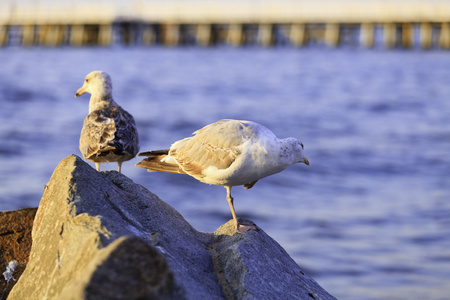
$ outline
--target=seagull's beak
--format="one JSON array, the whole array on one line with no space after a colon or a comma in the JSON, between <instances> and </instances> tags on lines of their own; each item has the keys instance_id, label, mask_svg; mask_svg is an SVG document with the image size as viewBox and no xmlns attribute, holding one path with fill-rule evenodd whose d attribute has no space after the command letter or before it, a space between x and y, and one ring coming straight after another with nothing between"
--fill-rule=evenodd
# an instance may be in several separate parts
<instances>
[{"instance_id":1,"label":"seagull's beak","mask_svg":"<svg viewBox=\"0 0 450 300\"><path fill-rule=\"evenodd\" d=\"M304 163L307 165L309 165L309 162L307 158L305 156L304 159Z\"/></svg>"},{"instance_id":2,"label":"seagull's beak","mask_svg":"<svg viewBox=\"0 0 450 300\"><path fill-rule=\"evenodd\" d=\"M78 97L82 95L86 92L86 88L84 86L79 89L77 91L75 95L75 97Z\"/></svg>"}]
</instances>

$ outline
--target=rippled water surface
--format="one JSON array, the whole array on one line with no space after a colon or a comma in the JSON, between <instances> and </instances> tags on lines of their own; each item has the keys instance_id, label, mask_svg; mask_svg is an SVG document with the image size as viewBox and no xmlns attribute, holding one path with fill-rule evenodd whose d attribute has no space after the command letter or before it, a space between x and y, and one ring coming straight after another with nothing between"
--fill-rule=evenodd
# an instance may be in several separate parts
<instances>
[{"instance_id":1,"label":"rippled water surface","mask_svg":"<svg viewBox=\"0 0 450 300\"><path fill-rule=\"evenodd\" d=\"M233 191L238 216L251 219L278 241L308 274L312 275L330 293L341 299L450 299L450 52L391 51L344 49L330 50L326 49L192 48L156 48L69 49L13 48L0 49L0 164L0 210L9 210L38 205L44 187L58 163L72 153L79 155L78 140L83 120L88 110L89 95L75 99L74 95L88 72L99 69L110 73L113 79L115 100L135 116L140 135L142 151L168 148L172 142L187 136L200 127L223 118L248 119L264 124L280 137L295 136L303 141L310 166L295 165L280 173L260 181L250 191L237 186ZM147 172L134 166L138 158L124 164L123 172L173 206L198 230L211 232L231 218L224 188L205 185L187 176ZM102 168L117 169L115 163Z\"/></svg>"}]
</instances>

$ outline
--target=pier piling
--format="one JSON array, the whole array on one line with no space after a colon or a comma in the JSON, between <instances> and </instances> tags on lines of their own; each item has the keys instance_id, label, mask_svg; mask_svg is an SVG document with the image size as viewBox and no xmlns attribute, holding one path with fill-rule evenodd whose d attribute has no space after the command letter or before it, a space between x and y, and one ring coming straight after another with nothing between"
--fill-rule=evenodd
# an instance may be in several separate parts
<instances>
[{"instance_id":1,"label":"pier piling","mask_svg":"<svg viewBox=\"0 0 450 300\"><path fill-rule=\"evenodd\" d=\"M431 47L432 35L432 28L429 22L424 22L420 24L420 33L419 31L420 37L419 35L420 42L420 46L424 49L428 49Z\"/></svg>"},{"instance_id":2,"label":"pier piling","mask_svg":"<svg viewBox=\"0 0 450 300\"><path fill-rule=\"evenodd\" d=\"M372 48L374 45L374 25L371 23L362 23L360 29L360 42L364 47L368 48Z\"/></svg>"},{"instance_id":3,"label":"pier piling","mask_svg":"<svg viewBox=\"0 0 450 300\"><path fill-rule=\"evenodd\" d=\"M98 39L98 44L101 46L107 46L111 45L112 41L113 30L113 26L109 24L103 24L99 26Z\"/></svg>"},{"instance_id":4,"label":"pier piling","mask_svg":"<svg viewBox=\"0 0 450 300\"><path fill-rule=\"evenodd\" d=\"M198 45L205 47L210 46L212 42L212 26L209 24L198 24L196 30L196 40Z\"/></svg>"},{"instance_id":5,"label":"pier piling","mask_svg":"<svg viewBox=\"0 0 450 300\"><path fill-rule=\"evenodd\" d=\"M0 47L3 47L7 45L9 41L9 30L8 26L0 26Z\"/></svg>"},{"instance_id":6,"label":"pier piling","mask_svg":"<svg viewBox=\"0 0 450 300\"><path fill-rule=\"evenodd\" d=\"M35 35L35 26L33 25L25 25L23 26L22 27L22 45L26 47L29 47L34 45Z\"/></svg>"},{"instance_id":7,"label":"pier piling","mask_svg":"<svg viewBox=\"0 0 450 300\"><path fill-rule=\"evenodd\" d=\"M162 41L163 45L170 47L172 47L180 44L181 39L180 38L180 25L178 24L172 24L168 23L163 25L161 35L162 33Z\"/></svg>"},{"instance_id":8,"label":"pier piling","mask_svg":"<svg viewBox=\"0 0 450 300\"><path fill-rule=\"evenodd\" d=\"M275 41L273 29L274 29L272 24L260 24L258 27L257 40L257 44L261 46L266 47L273 45Z\"/></svg>"},{"instance_id":9,"label":"pier piling","mask_svg":"<svg viewBox=\"0 0 450 300\"><path fill-rule=\"evenodd\" d=\"M83 25L75 24L77 25L72 25L70 31L70 45L76 47L82 46L84 42L85 29L84 25Z\"/></svg>"},{"instance_id":10,"label":"pier piling","mask_svg":"<svg viewBox=\"0 0 450 300\"><path fill-rule=\"evenodd\" d=\"M439 46L443 49L450 49L450 24L446 22L441 24L441 28L439 38Z\"/></svg>"},{"instance_id":11,"label":"pier piling","mask_svg":"<svg viewBox=\"0 0 450 300\"><path fill-rule=\"evenodd\" d=\"M402 27L402 46L405 48L412 48L414 43L414 28L413 24L409 23L403 23L401 29Z\"/></svg>"},{"instance_id":12,"label":"pier piling","mask_svg":"<svg viewBox=\"0 0 450 300\"><path fill-rule=\"evenodd\" d=\"M325 29L325 35L324 40L327 45L331 47L336 47L339 45L340 37L340 25L336 23L327 23Z\"/></svg>"},{"instance_id":13,"label":"pier piling","mask_svg":"<svg viewBox=\"0 0 450 300\"><path fill-rule=\"evenodd\" d=\"M383 43L385 47L385 48L390 49L394 47L396 42L396 33L397 29L395 25L391 23L385 23L383 26Z\"/></svg>"},{"instance_id":14,"label":"pier piling","mask_svg":"<svg viewBox=\"0 0 450 300\"><path fill-rule=\"evenodd\" d=\"M289 38L290 44L299 47L304 46L306 38L305 29L305 24L291 24L289 30Z\"/></svg>"},{"instance_id":15,"label":"pier piling","mask_svg":"<svg viewBox=\"0 0 450 300\"><path fill-rule=\"evenodd\" d=\"M240 46L244 43L244 39L243 28L242 24L230 24L228 28L226 40L227 43L231 45L236 47Z\"/></svg>"}]
</instances>

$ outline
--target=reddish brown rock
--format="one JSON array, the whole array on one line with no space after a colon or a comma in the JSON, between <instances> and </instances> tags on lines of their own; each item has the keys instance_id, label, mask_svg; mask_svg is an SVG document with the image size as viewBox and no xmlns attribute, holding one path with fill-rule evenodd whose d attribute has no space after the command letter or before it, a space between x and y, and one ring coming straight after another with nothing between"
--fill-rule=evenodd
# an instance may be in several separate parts
<instances>
[{"instance_id":1,"label":"reddish brown rock","mask_svg":"<svg viewBox=\"0 0 450 300\"><path fill-rule=\"evenodd\" d=\"M0 212L0 299L6 299L10 291L23 272L28 262L32 243L31 233L33 225L33 221L37 210L37 208L26 208L21 210ZM10 279L8 283L3 273L7 271L7 267L11 261L17 261L17 265L14 269L12 276L15 279Z\"/></svg>"}]
</instances>

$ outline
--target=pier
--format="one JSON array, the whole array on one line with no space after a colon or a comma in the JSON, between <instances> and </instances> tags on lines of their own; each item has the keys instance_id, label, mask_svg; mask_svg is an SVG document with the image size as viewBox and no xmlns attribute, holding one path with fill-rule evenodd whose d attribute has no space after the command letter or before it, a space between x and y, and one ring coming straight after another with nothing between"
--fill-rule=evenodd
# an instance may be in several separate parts
<instances>
[{"instance_id":1,"label":"pier","mask_svg":"<svg viewBox=\"0 0 450 300\"><path fill-rule=\"evenodd\" d=\"M224 0L207 1L203 0L179 1L134 0L125 4L115 1L74 1L54 2L23 0L2 0L0 7L0 47L21 46L27 47L38 46L52 47L63 46L80 47L84 46L139 45L145 46L160 45L169 47L187 45L206 47L223 44L238 47L246 45L269 47L280 45L298 47L314 44L321 44L331 47L350 45L366 47L440 49L450 49L450 1L434 1L400 0L396 1L380 0L359 1L355 0L331 1L282 0L278 1L260 0Z\"/></svg>"}]
</instances>

